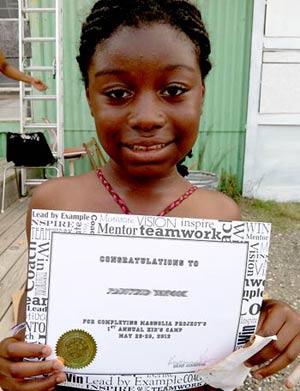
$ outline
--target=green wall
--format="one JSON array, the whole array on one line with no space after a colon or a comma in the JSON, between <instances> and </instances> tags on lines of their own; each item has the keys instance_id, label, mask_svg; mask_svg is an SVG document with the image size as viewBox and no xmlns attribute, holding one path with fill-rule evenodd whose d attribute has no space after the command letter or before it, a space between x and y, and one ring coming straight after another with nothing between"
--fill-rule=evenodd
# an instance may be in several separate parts
<instances>
[{"instance_id":1,"label":"green wall","mask_svg":"<svg viewBox=\"0 0 300 391\"><path fill-rule=\"evenodd\" d=\"M195 156L205 148L203 163L203 168L209 170L217 168L218 173L224 168L227 172L236 173L241 186L243 171L245 132L247 112L250 56L252 26L253 0L196 0L201 11L211 38L212 48L212 53L211 57L213 68L206 81L206 94L204 111L201 122L199 136L197 145L199 149L195 149Z\"/></svg>"},{"instance_id":2,"label":"green wall","mask_svg":"<svg viewBox=\"0 0 300 391\"><path fill-rule=\"evenodd\" d=\"M199 155L205 150L201 166L204 170L221 172L221 169L237 174L240 184L242 180L243 168L245 132L249 75L250 47L253 5L253 0L195 0L201 11L209 32L212 44L212 53L211 57L213 68L206 81L206 94L204 111L202 116L198 141L194 149L194 158L188 160L187 164L195 166ZM94 124L86 103L85 93L76 61L81 24L85 19L93 0L63 0L64 7L63 40L64 62L64 108L65 130L65 146L78 146L94 135ZM36 34L42 33L51 34L51 16L37 16L33 24ZM50 106L46 107L44 103L40 103L40 107L35 108L35 115L40 118L46 114L53 121L54 111ZM53 49L50 45L47 50L36 49L33 54L38 57L40 61L51 61ZM76 172L80 173L90 169L87 158L76 163ZM50 74L46 76L51 90L54 85ZM47 6L52 0L43 0L43 6ZM2 157L4 149L2 145L1 152ZM0 124L0 131L5 124ZM37 3L42 0L35 0Z\"/></svg>"}]
</instances>

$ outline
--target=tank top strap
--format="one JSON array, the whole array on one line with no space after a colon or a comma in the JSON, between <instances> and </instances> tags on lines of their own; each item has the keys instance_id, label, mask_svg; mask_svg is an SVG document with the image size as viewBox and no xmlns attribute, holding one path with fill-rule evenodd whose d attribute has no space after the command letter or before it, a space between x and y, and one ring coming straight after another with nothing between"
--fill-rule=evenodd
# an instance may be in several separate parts
<instances>
[{"instance_id":1,"label":"tank top strap","mask_svg":"<svg viewBox=\"0 0 300 391\"><path fill-rule=\"evenodd\" d=\"M124 214L132 214L129 209L125 203L112 187L108 181L107 181L102 172L100 168L97 168L96 172L98 177L99 178L103 185L112 197L114 200L120 207Z\"/></svg>"},{"instance_id":2,"label":"tank top strap","mask_svg":"<svg viewBox=\"0 0 300 391\"><path fill-rule=\"evenodd\" d=\"M105 188L119 206L124 214L133 214L129 209L123 200L116 192L104 176L100 168L96 169L96 173L99 179ZM164 216L178 206L191 195L197 190L197 186L191 186L187 191L158 214L157 216Z\"/></svg>"},{"instance_id":3,"label":"tank top strap","mask_svg":"<svg viewBox=\"0 0 300 391\"><path fill-rule=\"evenodd\" d=\"M171 203L171 204L158 214L158 216L164 216L178 206L185 200L191 196L197 189L197 186L191 186L187 191L176 200Z\"/></svg>"}]
</instances>

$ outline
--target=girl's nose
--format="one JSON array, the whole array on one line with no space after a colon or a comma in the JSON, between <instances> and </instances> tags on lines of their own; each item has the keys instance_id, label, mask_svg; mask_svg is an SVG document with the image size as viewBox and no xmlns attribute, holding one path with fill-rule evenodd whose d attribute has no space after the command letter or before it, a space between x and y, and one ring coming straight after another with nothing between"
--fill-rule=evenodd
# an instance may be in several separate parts
<instances>
[{"instance_id":1,"label":"girl's nose","mask_svg":"<svg viewBox=\"0 0 300 391\"><path fill-rule=\"evenodd\" d=\"M132 109L129 115L128 120L129 126L134 129L138 130L149 131L163 127L166 123L166 116L162 109L162 103L157 95L148 93L137 97L133 103Z\"/></svg>"}]
</instances>

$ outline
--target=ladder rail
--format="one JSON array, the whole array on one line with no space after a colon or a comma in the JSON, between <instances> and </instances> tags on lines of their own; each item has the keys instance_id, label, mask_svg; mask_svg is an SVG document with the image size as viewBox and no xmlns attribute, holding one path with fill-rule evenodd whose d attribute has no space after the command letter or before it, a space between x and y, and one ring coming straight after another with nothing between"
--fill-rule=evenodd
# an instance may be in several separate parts
<instances>
[{"instance_id":1,"label":"ladder rail","mask_svg":"<svg viewBox=\"0 0 300 391\"><path fill-rule=\"evenodd\" d=\"M18 0L18 15L19 27L18 31L19 35L19 68L21 72L24 72L24 65L23 61L24 55L24 47L23 43L24 35L24 19L22 13L23 4L23 0ZM23 82L19 81L19 90L20 112L20 133L24 133L24 107L23 96L25 95L24 84Z\"/></svg>"},{"instance_id":2,"label":"ladder rail","mask_svg":"<svg viewBox=\"0 0 300 391\"><path fill-rule=\"evenodd\" d=\"M63 17L62 0L55 0L56 10L56 36L57 40L56 49L56 78L58 99L57 100L57 110L56 108L57 118L56 120L57 124L57 151L58 157L63 167L64 165L64 135L63 120L64 116L63 105L63 74L63 34L62 36Z\"/></svg>"}]
</instances>

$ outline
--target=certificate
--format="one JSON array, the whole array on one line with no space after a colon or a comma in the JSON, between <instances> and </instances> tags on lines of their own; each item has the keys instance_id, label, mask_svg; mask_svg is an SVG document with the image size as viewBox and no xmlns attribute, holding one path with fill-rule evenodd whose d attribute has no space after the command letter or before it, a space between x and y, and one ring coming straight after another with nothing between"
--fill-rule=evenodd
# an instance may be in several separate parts
<instances>
[{"instance_id":1,"label":"certificate","mask_svg":"<svg viewBox=\"0 0 300 391\"><path fill-rule=\"evenodd\" d=\"M67 377L65 385L83 389L123 391L162 390L194 388L204 384L196 370L217 362L244 344L255 331L261 305L265 278L270 234L270 223L237 222L181 218L86 213L58 211L33 210L28 275L27 328L26 337L28 341L46 343L52 347L53 354L50 358L61 355L65 361Z\"/></svg>"}]
</instances>

